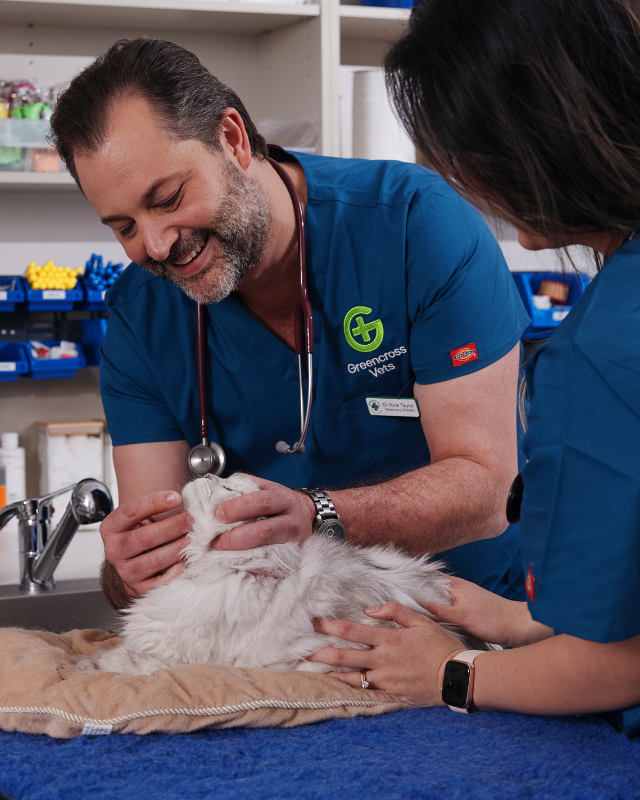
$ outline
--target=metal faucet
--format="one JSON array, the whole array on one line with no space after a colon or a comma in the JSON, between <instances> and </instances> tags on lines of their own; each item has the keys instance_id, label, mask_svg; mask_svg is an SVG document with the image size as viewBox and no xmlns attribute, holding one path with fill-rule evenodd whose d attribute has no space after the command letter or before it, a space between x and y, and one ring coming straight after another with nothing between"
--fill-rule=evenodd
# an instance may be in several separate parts
<instances>
[{"instance_id":1,"label":"metal faucet","mask_svg":"<svg viewBox=\"0 0 640 800\"><path fill-rule=\"evenodd\" d=\"M102 482L88 478L42 497L19 501L0 510L0 531L13 516L17 516L19 521L21 581L20 590L32 593L55 590L54 572L79 526L101 521L114 509L110 492ZM52 499L73 489L71 499L55 530L51 533Z\"/></svg>"}]
</instances>

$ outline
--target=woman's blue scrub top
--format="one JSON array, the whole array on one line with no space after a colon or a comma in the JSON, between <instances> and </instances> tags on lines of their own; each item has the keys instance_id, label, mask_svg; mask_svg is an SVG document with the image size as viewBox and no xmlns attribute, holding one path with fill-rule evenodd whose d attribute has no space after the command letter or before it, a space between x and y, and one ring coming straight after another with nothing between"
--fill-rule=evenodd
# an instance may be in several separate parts
<instances>
[{"instance_id":1,"label":"woman's blue scrub top","mask_svg":"<svg viewBox=\"0 0 640 800\"><path fill-rule=\"evenodd\" d=\"M534 619L554 629L556 634L563 633L602 643L626 640L640 635L640 241L630 241L613 254L548 344L535 353L527 366L528 391L531 401L524 451L528 462L523 472L524 493L521 517L522 546L529 607ZM630 736L640 733L640 707L618 715L620 725Z\"/></svg>"},{"instance_id":2,"label":"woman's blue scrub top","mask_svg":"<svg viewBox=\"0 0 640 800\"><path fill-rule=\"evenodd\" d=\"M411 397L414 383L433 384L474 372L501 358L513 348L529 322L499 248L480 216L436 175L416 165L342 159L296 154L305 172L308 198L306 216L307 277L315 330L314 376L315 396L304 455L278 454L276 441L298 441L300 416L297 357L231 296L208 308L208 387L209 434L227 450L228 472L245 471L293 487L307 486L333 489L380 481L429 464L429 452L419 419L372 416L366 397ZM108 426L114 445L180 440L199 442L195 304L177 288L132 263L106 296L111 318L102 347L100 382ZM467 544L444 555L452 571L504 595L522 574L518 530L510 530L498 538ZM271 152L281 159L293 160L290 154Z\"/></svg>"}]
</instances>

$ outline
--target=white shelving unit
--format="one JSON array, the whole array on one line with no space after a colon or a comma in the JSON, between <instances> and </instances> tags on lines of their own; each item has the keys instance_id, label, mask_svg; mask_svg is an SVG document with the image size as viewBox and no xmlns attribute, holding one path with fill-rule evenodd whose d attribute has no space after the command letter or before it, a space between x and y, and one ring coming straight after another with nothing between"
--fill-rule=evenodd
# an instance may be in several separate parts
<instances>
[{"instance_id":1,"label":"white shelving unit","mask_svg":"<svg viewBox=\"0 0 640 800\"><path fill-rule=\"evenodd\" d=\"M13 173L9 172L0 172L0 191L61 191L77 189L76 185L71 176L67 173L55 173L17 172Z\"/></svg>"}]
</instances>

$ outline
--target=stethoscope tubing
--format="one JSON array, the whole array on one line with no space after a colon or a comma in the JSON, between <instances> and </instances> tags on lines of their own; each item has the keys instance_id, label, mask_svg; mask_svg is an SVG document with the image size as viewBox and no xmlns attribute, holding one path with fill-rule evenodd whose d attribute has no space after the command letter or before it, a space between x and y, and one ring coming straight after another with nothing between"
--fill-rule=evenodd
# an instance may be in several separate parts
<instances>
[{"instance_id":1,"label":"stethoscope tubing","mask_svg":"<svg viewBox=\"0 0 640 800\"><path fill-rule=\"evenodd\" d=\"M295 215L298 244L299 278L298 295L294 319L294 329L295 351L298 357L300 400L301 431L299 440L291 447L285 441L280 441L275 445L278 452L289 454L303 453L305 448L304 444L308 431L313 400L313 368L314 334L312 307L308 295L306 276L306 236L304 216L301 200L293 181L279 163L269 157L268 161L285 184L291 198ZM208 441L208 423L206 403L206 341L205 308L199 302L196 307L198 396L199 403L201 444L190 451L189 458L189 468L198 475L202 474L202 468L198 469L194 466L198 460L196 453L200 454L198 463L202 464L202 455L201 448L206 448L211 455L212 471L216 474L220 474L224 468L226 460L223 450L219 444ZM303 353L307 358L308 382L306 404L305 399L303 375Z\"/></svg>"}]
</instances>

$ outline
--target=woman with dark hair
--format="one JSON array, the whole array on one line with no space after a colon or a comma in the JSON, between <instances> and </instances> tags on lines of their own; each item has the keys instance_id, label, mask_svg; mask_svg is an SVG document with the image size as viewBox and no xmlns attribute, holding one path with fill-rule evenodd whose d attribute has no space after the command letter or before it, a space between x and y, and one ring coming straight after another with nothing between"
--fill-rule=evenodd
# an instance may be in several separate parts
<instances>
[{"instance_id":1,"label":"woman with dark hair","mask_svg":"<svg viewBox=\"0 0 640 800\"><path fill-rule=\"evenodd\" d=\"M527 384L531 405L524 447L526 458L521 526L528 603L511 602L453 577L453 606L434 606L426 609L443 621L461 624L476 635L511 649L461 654L452 636L428 619L394 603L366 611L372 618L394 620L400 628L370 628L340 621L320 621L317 629L372 646L369 651L323 649L318 660L359 670L334 675L355 687L367 683L422 705L448 705L459 710L497 710L545 714L612 712L609 718L630 736L640 733L640 303L640 193L640 1L619 0L422 0L414 9L407 33L392 49L386 61L389 89L406 127L431 166L479 207L514 224L522 246L533 250L580 245L593 249L600 272L550 342L534 354L527 366Z\"/></svg>"}]
</instances>

